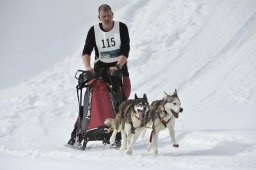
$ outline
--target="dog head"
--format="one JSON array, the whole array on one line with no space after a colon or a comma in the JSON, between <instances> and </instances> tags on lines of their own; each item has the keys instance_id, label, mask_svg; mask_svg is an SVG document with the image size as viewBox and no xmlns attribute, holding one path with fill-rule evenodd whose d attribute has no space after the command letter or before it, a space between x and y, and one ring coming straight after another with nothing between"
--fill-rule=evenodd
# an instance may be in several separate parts
<instances>
[{"instance_id":1,"label":"dog head","mask_svg":"<svg viewBox=\"0 0 256 170\"><path fill-rule=\"evenodd\" d=\"M180 114L183 110L182 106L181 108L181 103L176 90L175 88L175 92L171 95L170 95L165 92L165 96L166 95L163 100L164 100L165 106L164 104L164 109L165 109L167 113L172 113L172 115L176 118L180 117L179 116L179 112Z\"/></svg>"},{"instance_id":2,"label":"dog head","mask_svg":"<svg viewBox=\"0 0 256 170\"><path fill-rule=\"evenodd\" d=\"M134 106L133 106L134 108L136 117L140 119L141 120L143 120L146 114L148 113L149 109L149 105L146 94L143 95L143 98L139 98L138 99L137 94L135 94Z\"/></svg>"}]
</instances>

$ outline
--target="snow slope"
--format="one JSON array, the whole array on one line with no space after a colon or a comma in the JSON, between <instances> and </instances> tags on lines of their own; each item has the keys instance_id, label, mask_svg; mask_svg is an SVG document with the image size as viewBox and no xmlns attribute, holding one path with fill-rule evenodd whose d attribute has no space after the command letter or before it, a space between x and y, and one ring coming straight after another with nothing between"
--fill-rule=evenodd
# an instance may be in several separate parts
<instances>
[{"instance_id":1,"label":"snow slope","mask_svg":"<svg viewBox=\"0 0 256 170\"><path fill-rule=\"evenodd\" d=\"M154 169L158 168L179 169L243 169L250 170L256 168L256 127L255 123L256 97L256 62L255 55L256 37L255 33L256 23L256 1L252 0L196 0L162 0L158 1L150 0L140 0L104 1L113 6L116 20L120 20L127 23L130 32L131 44L131 51L129 59L129 67L132 83L132 98L135 93L141 94L146 93L150 101L163 98L164 91L171 93L177 88L184 111L176 123L176 133L180 148L176 149L171 147L167 130L161 133L159 141L159 154L156 158L146 151L148 141L149 131L144 139L139 139L132 156L125 155L116 150L105 147L99 142L90 142L87 150L83 152L64 147L68 139L77 115L76 82L74 75L77 69L82 69L81 53L87 31L92 24L97 23L97 8L103 1L95 1L91 2L82 0L68 1L34 1L30 0L18 1L4 1L0 2L1 43L0 54L0 169L60 169L87 168L102 169L108 167L115 169Z\"/></svg>"}]
</instances>

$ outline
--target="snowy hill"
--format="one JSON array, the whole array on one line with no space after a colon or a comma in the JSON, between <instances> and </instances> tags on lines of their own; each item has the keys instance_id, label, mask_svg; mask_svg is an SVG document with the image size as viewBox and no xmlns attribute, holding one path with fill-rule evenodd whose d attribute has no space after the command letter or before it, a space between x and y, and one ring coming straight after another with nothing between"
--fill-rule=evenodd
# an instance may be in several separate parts
<instances>
[{"instance_id":1,"label":"snowy hill","mask_svg":"<svg viewBox=\"0 0 256 170\"><path fill-rule=\"evenodd\" d=\"M168 1L140 0L105 1L113 7L115 20L120 20L128 24L131 41L131 50L128 64L132 82L132 98L134 93L142 94L146 93L150 101L163 98L164 91L172 93L176 87L181 100L184 111L176 123L177 139L180 145L179 150L171 147L167 131L161 132L159 142L159 155L155 157L146 152L148 132L145 139L141 139L136 143L134 152L132 156L125 156L117 150L104 148L101 143L95 142L89 143L89 148L84 152L73 150L64 146L68 139L77 115L77 104L74 75L77 69L83 69L81 54L87 32L91 25L97 23L97 8L102 1L86 1L82 0L68 1L41 1L26 0L22 1L1 1L0 10L1 35L0 60L0 169L58 169L87 168L102 169L106 166L125 169L154 169L158 168L179 169L256 169L256 127L255 123L256 97L256 61L255 57L256 51L256 0L228 0L224 1L218 0L178 0Z\"/></svg>"}]
</instances>

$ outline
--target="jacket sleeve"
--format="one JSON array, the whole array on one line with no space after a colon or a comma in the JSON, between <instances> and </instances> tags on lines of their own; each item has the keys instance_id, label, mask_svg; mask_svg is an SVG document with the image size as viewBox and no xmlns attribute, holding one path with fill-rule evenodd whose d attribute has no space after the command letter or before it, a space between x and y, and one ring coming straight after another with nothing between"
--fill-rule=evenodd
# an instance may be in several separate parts
<instances>
[{"instance_id":1,"label":"jacket sleeve","mask_svg":"<svg viewBox=\"0 0 256 170\"><path fill-rule=\"evenodd\" d=\"M96 43L95 42L94 27L92 26L89 30L87 35L83 51L82 55L88 54L90 57L92 50L93 52L93 48L94 48Z\"/></svg>"},{"instance_id":2,"label":"jacket sleeve","mask_svg":"<svg viewBox=\"0 0 256 170\"><path fill-rule=\"evenodd\" d=\"M123 55L127 57L128 59L130 48L130 41L128 29L126 25L127 24L125 24L121 22L120 23L120 34L121 42L120 55Z\"/></svg>"}]
</instances>

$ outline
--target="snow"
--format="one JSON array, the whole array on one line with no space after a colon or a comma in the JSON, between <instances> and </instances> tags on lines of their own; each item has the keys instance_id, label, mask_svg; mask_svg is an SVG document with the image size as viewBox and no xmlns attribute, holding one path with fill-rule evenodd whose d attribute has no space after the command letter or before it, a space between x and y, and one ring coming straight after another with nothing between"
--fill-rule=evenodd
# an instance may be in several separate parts
<instances>
[{"instance_id":1,"label":"snow","mask_svg":"<svg viewBox=\"0 0 256 170\"><path fill-rule=\"evenodd\" d=\"M89 142L86 151L73 150L64 146L68 140L78 112L75 86L77 82L73 76L78 69L83 69L81 54L87 32L92 25L98 22L97 13L97 8L103 1L98 1L77 0L73 1L61 0L50 1L16 0L9 1L3 0L0 6L0 45L0 153L0 169L14 170L19 169L62 169L62 170L79 168L94 169L177 169L196 170L200 169L251 170L256 169L256 126L255 122L256 98L256 36L255 32L256 24L256 1L252 0L171 0L144 0L138 1L134 0L104 1L113 7L115 20L123 21L128 25L131 41L131 50L128 64L132 83L131 99L135 92L139 95L146 93L150 102L163 97L165 91L170 94L176 89L181 100L184 111L177 120L175 127L179 148L172 148L168 131L161 131L159 138L159 153L156 157L146 151L150 130L147 131L145 138L141 138L136 142L133 154L128 156L115 149L104 146L99 142Z\"/></svg>"}]
</instances>

